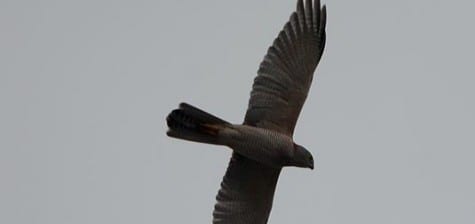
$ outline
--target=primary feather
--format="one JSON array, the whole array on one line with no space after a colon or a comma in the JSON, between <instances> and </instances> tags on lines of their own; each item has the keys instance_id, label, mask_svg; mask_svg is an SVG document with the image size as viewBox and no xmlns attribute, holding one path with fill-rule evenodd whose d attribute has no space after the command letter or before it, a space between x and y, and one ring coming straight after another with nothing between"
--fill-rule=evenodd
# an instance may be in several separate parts
<instances>
[{"instance_id":1,"label":"primary feather","mask_svg":"<svg viewBox=\"0 0 475 224\"><path fill-rule=\"evenodd\" d=\"M249 102L249 106L245 117L244 124L277 131L287 135L292 136L298 116L307 96L313 78L313 74L323 53L325 41L326 8L320 6L320 1L316 0L312 5L312 0L306 0L305 6L302 0L298 0L297 11L292 14L288 22L270 47L259 68L258 75L255 79ZM275 189L281 169L269 167L254 161L237 153L233 153L216 199L217 201L213 214L213 224L258 224L267 223L272 206Z\"/></svg>"},{"instance_id":2,"label":"primary feather","mask_svg":"<svg viewBox=\"0 0 475 224\"><path fill-rule=\"evenodd\" d=\"M320 6L320 1L304 0L298 0L297 9L292 15L269 49L259 67L258 74L254 81L245 118L242 125L231 124L219 118L188 104L183 103L168 115L167 122L169 128L168 135L176 138L205 143L230 146L234 151L216 197L216 202L213 213L213 224L262 224L267 223L272 207L276 184L283 166L293 166L313 168L313 159L310 152L294 143L292 137L297 120L308 93L313 78L313 74L323 53L325 42L326 8Z\"/></svg>"}]
</instances>

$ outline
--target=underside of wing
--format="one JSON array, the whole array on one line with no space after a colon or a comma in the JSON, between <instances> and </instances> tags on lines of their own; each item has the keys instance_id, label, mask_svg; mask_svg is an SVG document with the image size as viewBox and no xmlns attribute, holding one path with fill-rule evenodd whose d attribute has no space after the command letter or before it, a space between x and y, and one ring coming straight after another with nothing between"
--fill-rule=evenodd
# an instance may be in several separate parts
<instances>
[{"instance_id":1,"label":"underside of wing","mask_svg":"<svg viewBox=\"0 0 475 224\"><path fill-rule=\"evenodd\" d=\"M244 157L238 154L234 153L230 161L228 168L221 184L221 187L216 198L217 202L214 209L213 216L213 224L263 224L267 222L272 206L274 193L277 181L281 170L269 167Z\"/></svg>"},{"instance_id":2,"label":"underside of wing","mask_svg":"<svg viewBox=\"0 0 475 224\"><path fill-rule=\"evenodd\" d=\"M248 108L245 118L244 124L270 129L292 136L296 122L306 98L313 78L313 74L324 50L325 40L326 8L320 6L320 1L304 0L298 0L297 9L290 17L290 21L286 23L283 29L273 43L260 65L257 76L254 81Z\"/></svg>"},{"instance_id":3,"label":"underside of wing","mask_svg":"<svg viewBox=\"0 0 475 224\"><path fill-rule=\"evenodd\" d=\"M320 1L305 0L298 0L297 10L291 15L290 20L284 27L268 51L258 71L258 76L255 78L247 112L245 117L244 124L273 130L292 136L298 116L307 96L313 78L313 74L321 57L325 43L325 35L326 13L325 6L320 7ZM281 169L272 168L233 152L230 163L221 184L213 214L213 224L262 224L267 223L271 209L276 185Z\"/></svg>"}]
</instances>

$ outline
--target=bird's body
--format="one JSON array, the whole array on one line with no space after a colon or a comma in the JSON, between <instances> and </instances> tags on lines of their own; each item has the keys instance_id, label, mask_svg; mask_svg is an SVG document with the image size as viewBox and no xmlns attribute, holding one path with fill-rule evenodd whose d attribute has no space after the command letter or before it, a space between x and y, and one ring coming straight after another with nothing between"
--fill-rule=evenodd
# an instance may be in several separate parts
<instances>
[{"instance_id":1,"label":"bird's body","mask_svg":"<svg viewBox=\"0 0 475 224\"><path fill-rule=\"evenodd\" d=\"M224 144L228 146L238 153L246 157L272 167L279 168L285 165L292 157L294 153L294 145L293 140L289 137L280 133L266 129L258 128L246 125L232 125L232 126L223 130L221 136L226 139Z\"/></svg>"},{"instance_id":2,"label":"bird's body","mask_svg":"<svg viewBox=\"0 0 475 224\"><path fill-rule=\"evenodd\" d=\"M269 49L260 66L254 82L248 107L243 124L232 124L188 104L183 103L169 114L167 118L167 124L169 128L167 134L171 137L197 142L227 146L232 149L233 153L216 198L217 201L213 213L213 224L262 224L267 223L272 206L276 185L282 168L288 166L304 167L313 169L314 163L310 152L293 141L294 128L312 82L314 72L322 55L325 44L325 37L326 11L325 6L321 7L319 0L304 0L298 0L297 9Z\"/></svg>"}]
</instances>

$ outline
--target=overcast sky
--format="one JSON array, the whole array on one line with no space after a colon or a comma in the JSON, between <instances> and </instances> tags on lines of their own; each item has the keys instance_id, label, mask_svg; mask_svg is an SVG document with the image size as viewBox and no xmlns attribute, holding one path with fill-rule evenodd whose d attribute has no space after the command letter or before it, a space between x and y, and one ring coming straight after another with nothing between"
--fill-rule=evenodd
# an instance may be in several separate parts
<instances>
[{"instance_id":1,"label":"overcast sky","mask_svg":"<svg viewBox=\"0 0 475 224\"><path fill-rule=\"evenodd\" d=\"M116 1L109 0L59 1L27 1L1 0L0 9L0 223L16 224L189 223L210 223L215 197L230 156L230 149L181 141L166 137L165 116L184 100L236 124L242 122L252 82L264 53L295 8L295 0L225 1L200 0ZM418 224L475 223L475 134L474 3L470 1L410 0L325 0L328 7L327 46L293 137L316 156L316 170L285 168L278 183L270 223L355 223L368 224L393 223Z\"/></svg>"}]
</instances>

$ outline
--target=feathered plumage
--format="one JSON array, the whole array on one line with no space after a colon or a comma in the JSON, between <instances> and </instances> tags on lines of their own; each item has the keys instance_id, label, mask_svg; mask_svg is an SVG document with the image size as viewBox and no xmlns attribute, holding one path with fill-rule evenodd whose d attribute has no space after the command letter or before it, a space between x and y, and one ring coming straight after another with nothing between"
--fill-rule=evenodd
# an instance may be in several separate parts
<instances>
[{"instance_id":1,"label":"feathered plumage","mask_svg":"<svg viewBox=\"0 0 475 224\"><path fill-rule=\"evenodd\" d=\"M314 1L310 0L298 0L297 9L292 15L269 49L259 67L258 74L254 81L248 108L242 125L234 125L187 104L180 104L179 109L172 111L167 118L167 123L170 129L167 134L172 137L199 142L224 145L231 147L234 151L218 192L213 213L213 224L260 224L267 223L272 206L275 189L281 169L285 166L295 166L313 168L313 159L310 152L293 142L292 138L295 126L302 107L305 101L313 78L313 74L321 58L325 44L326 6L321 7L319 0Z\"/></svg>"}]
</instances>

